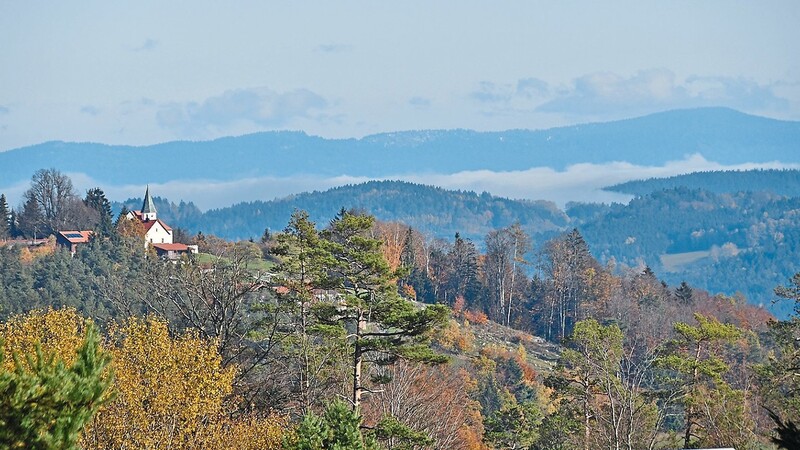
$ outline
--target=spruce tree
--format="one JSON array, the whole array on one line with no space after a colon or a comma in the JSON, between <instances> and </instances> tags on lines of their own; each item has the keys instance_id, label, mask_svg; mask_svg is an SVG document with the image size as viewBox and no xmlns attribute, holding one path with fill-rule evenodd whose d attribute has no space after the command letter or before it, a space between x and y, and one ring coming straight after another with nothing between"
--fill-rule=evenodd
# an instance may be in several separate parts
<instances>
[{"instance_id":1,"label":"spruce tree","mask_svg":"<svg viewBox=\"0 0 800 450\"><path fill-rule=\"evenodd\" d=\"M101 188L97 187L88 190L85 198L83 202L86 206L98 212L99 218L98 223L96 228L99 233L106 236L110 235L113 231L113 216L110 202L109 202Z\"/></svg>"}]
</instances>

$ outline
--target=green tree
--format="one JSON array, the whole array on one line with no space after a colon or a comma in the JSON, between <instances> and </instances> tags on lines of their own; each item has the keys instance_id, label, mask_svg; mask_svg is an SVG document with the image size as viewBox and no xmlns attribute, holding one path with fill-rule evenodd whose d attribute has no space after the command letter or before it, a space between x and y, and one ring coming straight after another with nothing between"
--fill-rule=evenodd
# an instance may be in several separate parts
<instances>
[{"instance_id":1,"label":"green tree","mask_svg":"<svg viewBox=\"0 0 800 450\"><path fill-rule=\"evenodd\" d=\"M17 215L16 219L18 223L17 228L18 232L27 238L34 239L46 236L44 221L44 216L41 209L36 201L32 199L28 199L24 204L21 212Z\"/></svg>"},{"instance_id":2,"label":"green tree","mask_svg":"<svg viewBox=\"0 0 800 450\"><path fill-rule=\"evenodd\" d=\"M451 275L449 278L449 286L447 298L449 302L453 303L458 296L463 296L469 304L474 304L479 294L480 288L478 265L478 253L472 240L462 238L459 233L456 233L453 246L447 256L450 267Z\"/></svg>"},{"instance_id":3,"label":"green tree","mask_svg":"<svg viewBox=\"0 0 800 450\"><path fill-rule=\"evenodd\" d=\"M84 342L77 352L77 359L69 366L53 352L44 352L38 345L35 354L23 355L13 354L13 370L6 369L3 359L7 356L0 351L0 445L4 448L20 448L69 450L78 448L76 443L84 426L89 422L100 407L110 399L108 390L113 380L107 370L111 357L100 348L100 338L96 328L90 324L86 330Z\"/></svg>"},{"instance_id":4,"label":"green tree","mask_svg":"<svg viewBox=\"0 0 800 450\"><path fill-rule=\"evenodd\" d=\"M5 196L4 194L0 194L0 240L6 239L10 237L11 230L10 219L10 214L11 212Z\"/></svg>"},{"instance_id":5,"label":"green tree","mask_svg":"<svg viewBox=\"0 0 800 450\"><path fill-rule=\"evenodd\" d=\"M276 269L278 276L274 281L283 288L278 293L280 311L286 319L286 325L280 328L290 330L285 347L291 374L290 379L298 394L301 411L308 412L313 404L321 400L321 392L329 383L329 368L342 359L335 354L341 351L342 331L319 328L311 311L312 306L319 301L315 295L314 290L328 288L331 283L328 277L327 268L335 264L333 257L324 247L314 222L310 221L305 211L295 210L283 232L275 236L276 244L270 251L281 259ZM335 331L332 335L326 332Z\"/></svg>"},{"instance_id":6,"label":"green tree","mask_svg":"<svg viewBox=\"0 0 800 450\"><path fill-rule=\"evenodd\" d=\"M296 436L293 442L286 441L283 447L289 450L370 450L377 449L373 435L363 435L361 431L361 416L344 402L340 400L336 400L328 405L322 417L318 416L312 412L307 412L296 431Z\"/></svg>"},{"instance_id":7,"label":"green tree","mask_svg":"<svg viewBox=\"0 0 800 450\"><path fill-rule=\"evenodd\" d=\"M97 220L96 231L105 236L111 235L114 231L113 216L110 202L109 202L101 188L96 187L88 190L83 201L85 206L96 213L98 217Z\"/></svg>"},{"instance_id":8,"label":"green tree","mask_svg":"<svg viewBox=\"0 0 800 450\"><path fill-rule=\"evenodd\" d=\"M697 444L723 444L727 442L716 442L711 430L725 433L724 426L745 422L741 405L743 399L741 393L731 388L722 377L730 369L722 357L722 345L733 342L741 336L741 331L734 325L721 323L715 318L696 313L694 316L697 326L679 322L673 325L678 337L670 343L668 353L659 361L660 365L674 372L684 416L683 447L688 448Z\"/></svg>"},{"instance_id":9,"label":"green tree","mask_svg":"<svg viewBox=\"0 0 800 450\"><path fill-rule=\"evenodd\" d=\"M435 327L444 324L448 317L448 309L442 305L433 305L423 308L415 308L412 303L398 295L394 279L396 275L390 268L380 249L381 241L371 237L369 233L374 223L374 217L364 214L341 211L322 234L323 240L322 244L335 260L335 264L327 269L333 285L339 293L339 298L331 302L321 303L315 306L315 313L320 322L330 327L338 327L347 331L352 348L349 359L352 372L352 402L354 410L358 410L365 388L362 380L364 363L392 364L397 358L430 362L443 362L444 358L436 354L428 345L430 333Z\"/></svg>"},{"instance_id":10,"label":"green tree","mask_svg":"<svg viewBox=\"0 0 800 450\"><path fill-rule=\"evenodd\" d=\"M542 412L535 401L518 402L513 396L509 395L503 399L502 406L485 420L485 438L497 448L508 449L528 449L539 439L539 427L542 421Z\"/></svg>"},{"instance_id":11,"label":"green tree","mask_svg":"<svg viewBox=\"0 0 800 450\"><path fill-rule=\"evenodd\" d=\"M692 303L693 297L693 289L684 281L682 281L679 287L675 289L675 295L682 304L687 305Z\"/></svg>"}]
</instances>

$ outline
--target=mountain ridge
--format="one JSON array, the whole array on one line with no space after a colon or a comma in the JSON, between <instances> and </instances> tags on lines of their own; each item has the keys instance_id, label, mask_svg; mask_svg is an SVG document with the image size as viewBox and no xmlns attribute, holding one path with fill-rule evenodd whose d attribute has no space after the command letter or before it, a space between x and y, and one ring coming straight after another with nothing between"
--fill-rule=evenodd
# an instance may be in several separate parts
<instances>
[{"instance_id":1,"label":"mountain ridge","mask_svg":"<svg viewBox=\"0 0 800 450\"><path fill-rule=\"evenodd\" d=\"M285 177L301 175L375 177L386 177L419 172L446 173L481 170L505 171L544 167L560 170L573 164L621 161L643 165L659 165L699 152L707 159L726 164L779 161L799 162L800 122L784 121L745 114L726 108L700 108L687 110L675 110L611 122L581 124L542 130L514 130L483 132L471 130L427 130L381 133L360 138L328 139L296 131L271 131L204 141L174 141L146 146L134 146L54 141L0 152L0 179L10 184L22 182L41 167L57 167L64 172L85 174L100 183L139 184L201 179L226 181L251 177Z\"/></svg>"}]
</instances>

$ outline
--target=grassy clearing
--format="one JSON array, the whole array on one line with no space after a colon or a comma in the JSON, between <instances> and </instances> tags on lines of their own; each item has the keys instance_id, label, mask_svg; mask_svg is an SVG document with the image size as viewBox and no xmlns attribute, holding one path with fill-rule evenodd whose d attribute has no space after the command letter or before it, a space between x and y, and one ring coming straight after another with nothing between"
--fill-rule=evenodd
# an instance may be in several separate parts
<instances>
[{"instance_id":1,"label":"grassy clearing","mask_svg":"<svg viewBox=\"0 0 800 450\"><path fill-rule=\"evenodd\" d=\"M700 251L670 254L664 254L660 255L660 261L665 271L670 272L677 272L682 270L684 266L710 256L710 251L706 250L707 251Z\"/></svg>"}]
</instances>

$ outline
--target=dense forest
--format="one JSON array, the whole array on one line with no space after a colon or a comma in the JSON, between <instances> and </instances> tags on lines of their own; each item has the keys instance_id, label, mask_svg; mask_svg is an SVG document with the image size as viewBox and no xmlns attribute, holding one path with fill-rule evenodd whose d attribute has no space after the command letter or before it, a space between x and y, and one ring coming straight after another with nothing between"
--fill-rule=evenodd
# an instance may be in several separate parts
<instances>
[{"instance_id":1,"label":"dense forest","mask_svg":"<svg viewBox=\"0 0 800 450\"><path fill-rule=\"evenodd\" d=\"M493 196L486 192L479 194L467 191L451 191L434 187L399 181L372 181L361 184L342 186L322 192L303 193L271 201L242 202L227 208L215 209L202 213L191 203L174 204L165 199L155 198L156 205L166 220L179 224L190 232L200 231L229 239L259 238L265 229L282 230L295 208L307 211L312 220L322 223L331 219L340 208L368 211L380 219L401 222L439 238L451 237L457 232L474 239L480 238L493 229L519 222L528 233L538 233L564 229L569 219L554 203L545 201L514 200ZM131 210L141 207L142 199L130 199L121 204L111 205L117 210L124 206Z\"/></svg>"},{"instance_id":2,"label":"dense forest","mask_svg":"<svg viewBox=\"0 0 800 450\"><path fill-rule=\"evenodd\" d=\"M773 169L769 170L715 171L698 172L674 176L666 178L654 178L643 180L635 180L611 186L605 189L617 192L641 196L657 191L684 187L692 189L700 189L715 193L759 192L764 191L783 196L792 197L800 197L800 170L792 169Z\"/></svg>"},{"instance_id":3,"label":"dense forest","mask_svg":"<svg viewBox=\"0 0 800 450\"><path fill-rule=\"evenodd\" d=\"M430 238L451 239L456 234L475 243L479 250L485 251L485 237L493 230L508 227L516 223L531 237L533 254L541 251L545 242L562 232L578 227L594 256L603 264L614 264L619 270L648 267L670 284L685 282L714 293L742 294L752 303L765 306L779 317L785 318L791 309L784 304L773 304L772 288L795 273L800 239L800 198L768 191L787 182L787 177L796 177L797 171L752 171L701 174L702 185L711 189L678 186L661 189L637 197L628 204L568 204L564 213L551 203L503 199L485 193L459 192L402 182L372 182L294 196L268 202L248 202L203 213L191 203L174 204L165 199L156 198L157 209L169 223L179 224L189 234L200 232L230 239L260 239L266 230L279 231L289 219L294 208L304 209L316 223L327 223L341 208L367 211L379 220L404 223ZM741 184L742 189L731 192L716 192L726 186L732 186L743 177L760 184ZM133 210L141 205L141 199L130 199L123 206ZM118 211L124 204L115 204Z\"/></svg>"},{"instance_id":4,"label":"dense forest","mask_svg":"<svg viewBox=\"0 0 800 450\"><path fill-rule=\"evenodd\" d=\"M205 233L184 233L181 238L198 246L201 253L176 261L162 260L142 245L142 233L123 216L114 218L101 188L79 199L64 175L52 170L35 173L26 203L40 230L87 219L94 236L73 255L52 241L10 241L0 249L0 335L4 357L0 363L0 445L8 447L85 448L490 449L637 449L721 447L752 448L795 448L800 388L795 372L800 360L800 273L776 283L775 295L791 306L792 314L783 321L735 296L713 295L688 283L670 285L645 266L619 269L594 257L581 229L568 229L547 239L535 253L531 236L517 223L488 231L481 246L457 233L450 239L435 239L399 222L380 221L365 211L339 209L327 223L315 223L307 212L295 210L282 228L252 241L230 241ZM39 183L61 193L62 201L45 205L36 194ZM4 238L20 225L8 216L0 225Z\"/></svg>"}]
</instances>

